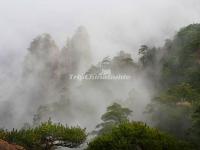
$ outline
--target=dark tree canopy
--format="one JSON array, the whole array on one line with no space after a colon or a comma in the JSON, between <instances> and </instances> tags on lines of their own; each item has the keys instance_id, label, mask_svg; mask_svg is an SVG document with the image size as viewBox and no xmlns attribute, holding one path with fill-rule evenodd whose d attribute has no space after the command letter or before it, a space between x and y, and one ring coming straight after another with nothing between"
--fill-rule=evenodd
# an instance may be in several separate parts
<instances>
[{"instance_id":1,"label":"dark tree canopy","mask_svg":"<svg viewBox=\"0 0 200 150\"><path fill-rule=\"evenodd\" d=\"M103 114L101 118L103 122L97 125L97 128L101 128L100 129L98 132L98 134L102 134L110 131L113 126L116 125L117 125L123 122L127 122L129 119L128 120L129 115L133 112L130 109L122 107L121 105L117 103L113 103L112 105L107 107L107 111Z\"/></svg>"},{"instance_id":2,"label":"dark tree canopy","mask_svg":"<svg viewBox=\"0 0 200 150\"><path fill-rule=\"evenodd\" d=\"M127 123L122 123L118 126L113 127L111 132L101 135L97 137L90 143L89 144L87 149L85 150L192 150L193 148L188 143L180 141L173 137L161 132L156 129L148 127L148 126L143 123L139 122L135 122L129 123L131 122L125 122Z\"/></svg>"}]
</instances>

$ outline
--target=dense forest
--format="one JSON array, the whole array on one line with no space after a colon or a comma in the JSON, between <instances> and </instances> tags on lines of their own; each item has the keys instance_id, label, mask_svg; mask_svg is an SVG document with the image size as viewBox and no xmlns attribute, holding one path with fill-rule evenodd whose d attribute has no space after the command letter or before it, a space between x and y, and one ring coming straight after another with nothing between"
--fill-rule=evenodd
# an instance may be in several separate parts
<instances>
[{"instance_id":1,"label":"dense forest","mask_svg":"<svg viewBox=\"0 0 200 150\"><path fill-rule=\"evenodd\" d=\"M24 121L23 126L17 129L6 129L5 122L0 132L0 138L12 144L22 145L26 150L38 150L43 149L48 150L60 147L77 148L88 150L200 150L200 47L200 24L192 24L180 29L175 35L173 39L167 39L162 47L143 45L138 49L139 61L134 61L130 54L122 51L112 58L106 57L96 65L88 66L91 57L89 40L87 32L84 27L80 27L72 38L68 40L66 44L59 54L58 48L48 33L35 38L31 44L24 62L22 78L23 87L31 87L31 91L25 88L21 88L17 93L31 93L34 103L30 100L28 109L29 117L29 121ZM131 79L127 81L103 80L89 80L77 81L69 80L68 76L72 73L77 73L81 72L85 69L85 75L97 75L101 74L102 66L104 62L108 63L105 69L109 70L111 75L121 74L130 75ZM82 119L83 125L91 124L88 129L81 126L75 126L63 125L63 123L68 123L73 118L78 118ZM96 115L96 109L101 102L104 103L104 114L100 109ZM133 86L137 80L145 81L144 88L140 86ZM145 92L145 88L151 91L149 95L139 93ZM127 94L126 98L122 99L120 93ZM140 102L144 99L149 99L144 103ZM30 96L19 97L25 99ZM84 52L79 50L84 48Z\"/></svg>"}]
</instances>

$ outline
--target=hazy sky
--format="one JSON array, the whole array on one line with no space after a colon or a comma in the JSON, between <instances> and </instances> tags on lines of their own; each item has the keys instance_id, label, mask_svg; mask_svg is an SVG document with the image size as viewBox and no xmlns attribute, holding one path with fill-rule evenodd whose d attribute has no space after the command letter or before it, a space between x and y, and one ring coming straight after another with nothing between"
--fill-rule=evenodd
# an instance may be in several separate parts
<instances>
[{"instance_id":1,"label":"hazy sky","mask_svg":"<svg viewBox=\"0 0 200 150\"><path fill-rule=\"evenodd\" d=\"M78 26L82 25L87 28L91 38L92 48L93 55L97 58L101 58L108 55L112 55L121 50L125 50L131 52L135 57L137 54L137 50L141 44L145 44L152 43L157 45L161 44L166 38L170 37L181 27L193 23L199 22L200 18L200 0L0 0L0 63L9 64L11 58L12 61L19 61L26 54L26 50L33 38L39 34L46 32L50 33L61 48L65 44L66 38L72 35Z\"/></svg>"}]
</instances>

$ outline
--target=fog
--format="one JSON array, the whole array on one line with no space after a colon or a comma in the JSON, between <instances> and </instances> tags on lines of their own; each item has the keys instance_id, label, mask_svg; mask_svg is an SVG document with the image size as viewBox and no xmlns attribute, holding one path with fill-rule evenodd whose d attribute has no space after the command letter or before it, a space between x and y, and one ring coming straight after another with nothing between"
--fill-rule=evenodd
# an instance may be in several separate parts
<instances>
[{"instance_id":1,"label":"fog","mask_svg":"<svg viewBox=\"0 0 200 150\"><path fill-rule=\"evenodd\" d=\"M6 1L0 0L0 15L1 19L0 26L1 24L0 32L1 58L7 53L20 53L24 54L31 40L39 34L46 32L51 34L59 45L62 46L68 36L71 36L76 28L81 25L85 26L89 31L91 37L94 56L102 58L106 55L114 54L118 51L123 49L131 52L135 55L137 55L137 49L141 44L153 41L157 44L162 43L167 38L172 36L176 30L177 30L181 27L191 23L198 22L200 17L200 5L198 0L193 0L189 1L185 0L179 0L175 1L171 0L127 0L123 1L117 0L110 0L108 1L104 0L100 1L84 0L86 1L76 0L72 1L68 0L57 0L59 1L51 0L24 0L16 1L8 0Z\"/></svg>"},{"instance_id":2,"label":"fog","mask_svg":"<svg viewBox=\"0 0 200 150\"><path fill-rule=\"evenodd\" d=\"M61 76L67 74L62 67L62 59L60 56L65 49L66 43L70 38L69 46L66 50L76 49L77 51L84 46L90 49L91 58L88 62L85 58L73 57L79 67L79 65L87 64L88 66L81 66L81 69L89 70L89 66L97 63L107 56L114 57L122 50L131 54L135 62L137 62L138 56L138 48L143 44L161 46L167 38L172 38L176 31L180 28L189 24L199 22L200 18L200 0L151 0L120 0L101 1L87 0L83 1L79 0L23 0L19 1L5 0L7 1L0 0L0 94L0 127L4 127L9 128L22 126L24 122L30 122L40 105L47 105L50 110L43 116L55 118L53 120L64 122L70 124L77 124L92 129L100 120L100 116L105 110L108 105L115 100L119 101L126 106L130 105L133 110L134 119L141 120L146 120L142 115L144 107L149 101L154 92L151 88L151 82L142 74L134 73L131 82L123 81L119 83L104 83L92 85L88 83L79 83L79 81L65 81L61 80ZM54 44L48 49L49 57L44 60L37 58L36 55L43 56L43 54L35 53L34 56L26 49L30 48L30 43L39 35L44 33L49 33ZM79 26L84 26L87 30L89 37L84 43L80 42L75 35ZM64 103L66 107L60 109L53 106L56 103L60 104L63 94L65 99ZM50 76L54 70L54 66L57 62L61 64L61 68L54 71L59 74ZM25 69L31 70L32 74L23 76ZM50 63L50 70L44 66L44 61ZM135 98L131 97L130 90L140 94L136 94ZM39 41L37 49L44 49ZM138 100L130 104L130 99L136 99ZM58 59L50 56L58 55ZM68 84L71 84L68 90ZM79 68L77 72L81 72Z\"/></svg>"}]
</instances>

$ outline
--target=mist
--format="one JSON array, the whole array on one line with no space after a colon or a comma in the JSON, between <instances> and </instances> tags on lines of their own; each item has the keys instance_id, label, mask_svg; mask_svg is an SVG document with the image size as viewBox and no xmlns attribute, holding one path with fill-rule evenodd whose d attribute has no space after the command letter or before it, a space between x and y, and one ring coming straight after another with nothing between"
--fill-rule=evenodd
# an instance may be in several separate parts
<instances>
[{"instance_id":1,"label":"mist","mask_svg":"<svg viewBox=\"0 0 200 150\"><path fill-rule=\"evenodd\" d=\"M115 82L111 81L99 82L72 81L68 80L69 73L85 73L92 65L96 65L109 55L112 60L122 50L131 55L134 62L138 62L138 48L143 44L162 46L166 38L172 38L177 30L181 27L192 23L199 22L200 18L200 2L197 0L179 0L175 1L171 0L132 0L118 1L114 0L106 1L96 1L88 0L84 1L76 0L75 1L63 0L56 1L54 0L23 0L19 2L8 0L6 1L0 0L0 14L1 18L0 27L0 89L0 127L10 128L23 126L26 121L31 123L35 114L40 114L41 120L47 120L50 116L53 120L73 125L78 125L86 127L90 130L94 129L96 124L100 121L100 116L112 102L116 101L128 107L133 110L133 120L147 121L143 113L146 106L155 92L151 82L143 72L138 71L137 65L133 70L131 81L125 81ZM79 25L84 27L79 35ZM65 60L73 59L65 64ZM71 68L67 68L68 63L70 64ZM48 43L46 48L44 42ZM48 50L43 53L43 49Z\"/></svg>"}]
</instances>

